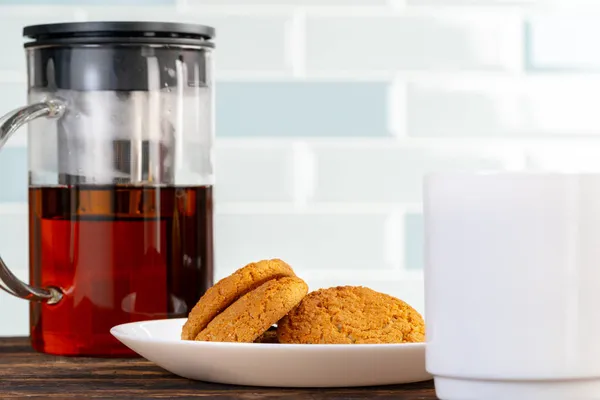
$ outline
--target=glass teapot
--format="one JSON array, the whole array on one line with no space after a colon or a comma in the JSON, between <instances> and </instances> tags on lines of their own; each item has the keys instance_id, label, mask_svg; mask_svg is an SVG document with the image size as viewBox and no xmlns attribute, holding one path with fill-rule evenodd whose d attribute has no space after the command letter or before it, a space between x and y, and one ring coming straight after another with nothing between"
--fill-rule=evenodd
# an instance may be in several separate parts
<instances>
[{"instance_id":1,"label":"glass teapot","mask_svg":"<svg viewBox=\"0 0 600 400\"><path fill-rule=\"evenodd\" d=\"M25 44L28 79L28 105L6 114L0 127L0 148L23 124L28 124L29 188L29 284L19 281L0 258L0 286L10 293L31 301L30 322L32 345L39 351L63 355L128 355L132 353L109 334L110 327L121 323L158 318L185 317L213 280L213 233L212 188L214 183L213 150L214 136L212 62L214 29L203 25L151 22L91 22L27 26L23 34L33 40Z\"/></svg>"}]
</instances>

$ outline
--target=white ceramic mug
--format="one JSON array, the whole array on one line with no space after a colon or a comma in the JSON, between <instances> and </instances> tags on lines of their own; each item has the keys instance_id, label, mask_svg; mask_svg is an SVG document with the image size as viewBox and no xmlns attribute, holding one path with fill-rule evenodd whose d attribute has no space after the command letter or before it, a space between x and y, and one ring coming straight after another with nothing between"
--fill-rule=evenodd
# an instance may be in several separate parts
<instances>
[{"instance_id":1,"label":"white ceramic mug","mask_svg":"<svg viewBox=\"0 0 600 400\"><path fill-rule=\"evenodd\" d=\"M425 307L427 322L426 368L434 377L437 396L443 400L582 400L600 399L600 174L522 173L449 173L429 175L424 182L425 252Z\"/></svg>"}]
</instances>

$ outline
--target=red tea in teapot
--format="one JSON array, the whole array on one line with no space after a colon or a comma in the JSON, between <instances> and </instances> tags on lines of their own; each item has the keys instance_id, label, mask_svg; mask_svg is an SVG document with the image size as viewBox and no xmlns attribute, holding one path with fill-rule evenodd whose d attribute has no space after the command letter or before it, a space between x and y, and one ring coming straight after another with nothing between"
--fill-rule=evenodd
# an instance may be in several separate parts
<instances>
[{"instance_id":1,"label":"red tea in teapot","mask_svg":"<svg viewBox=\"0 0 600 400\"><path fill-rule=\"evenodd\" d=\"M181 187L84 186L32 187L29 193L30 215L30 283L35 286L59 288L64 294L62 300L53 305L39 302L31 302L31 328L32 344L37 351L63 355L129 355L133 353L108 333L112 326L128 322L186 316L213 280L212 226L212 188L207 186Z\"/></svg>"}]
</instances>

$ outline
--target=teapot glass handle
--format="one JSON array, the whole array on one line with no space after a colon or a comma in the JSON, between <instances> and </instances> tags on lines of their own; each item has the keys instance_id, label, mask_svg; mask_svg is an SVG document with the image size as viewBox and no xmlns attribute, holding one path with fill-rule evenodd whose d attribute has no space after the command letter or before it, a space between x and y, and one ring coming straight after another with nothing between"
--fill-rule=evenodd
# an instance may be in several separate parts
<instances>
[{"instance_id":1,"label":"teapot glass handle","mask_svg":"<svg viewBox=\"0 0 600 400\"><path fill-rule=\"evenodd\" d=\"M25 124L40 117L55 118L62 116L65 110L65 105L61 101L55 100L50 100L33 104L14 110L0 119L3 121L0 125L0 150L16 130ZM8 268L0 256L0 288L12 295L29 300L45 302L49 304L56 304L62 299L63 293L58 289L53 287L41 288L35 288L19 280Z\"/></svg>"}]
</instances>

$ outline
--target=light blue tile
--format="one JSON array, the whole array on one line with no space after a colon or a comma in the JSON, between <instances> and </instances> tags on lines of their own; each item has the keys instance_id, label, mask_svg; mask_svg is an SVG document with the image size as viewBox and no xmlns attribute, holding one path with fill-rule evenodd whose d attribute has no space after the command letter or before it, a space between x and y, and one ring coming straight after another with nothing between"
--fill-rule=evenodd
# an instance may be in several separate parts
<instances>
[{"instance_id":1,"label":"light blue tile","mask_svg":"<svg viewBox=\"0 0 600 400\"><path fill-rule=\"evenodd\" d=\"M407 214L405 217L405 268L409 270L423 270L424 262L423 252L424 250L424 231L423 218L422 214Z\"/></svg>"},{"instance_id":2,"label":"light blue tile","mask_svg":"<svg viewBox=\"0 0 600 400\"><path fill-rule=\"evenodd\" d=\"M390 135L387 129L387 83L379 82L223 82L216 85L216 124L217 136L224 137L373 137Z\"/></svg>"},{"instance_id":3,"label":"light blue tile","mask_svg":"<svg viewBox=\"0 0 600 400\"><path fill-rule=\"evenodd\" d=\"M27 202L28 173L27 156L27 149L18 147L10 147L0 150L0 203L5 202Z\"/></svg>"}]
</instances>

